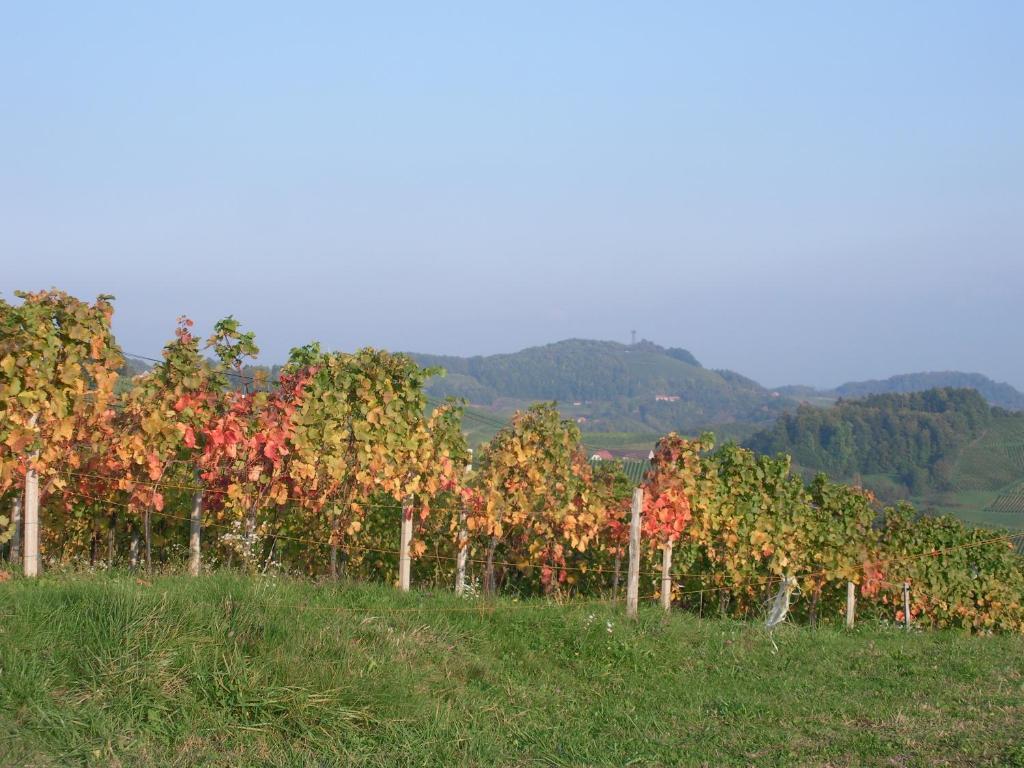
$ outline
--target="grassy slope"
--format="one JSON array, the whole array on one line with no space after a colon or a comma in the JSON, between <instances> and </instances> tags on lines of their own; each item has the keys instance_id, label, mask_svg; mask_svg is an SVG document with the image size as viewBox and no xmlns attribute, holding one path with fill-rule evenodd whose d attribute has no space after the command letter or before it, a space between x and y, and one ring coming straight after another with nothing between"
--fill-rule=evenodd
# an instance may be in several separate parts
<instances>
[{"instance_id":1,"label":"grassy slope","mask_svg":"<svg viewBox=\"0 0 1024 768\"><path fill-rule=\"evenodd\" d=\"M467 444L474 449L489 442L500 428L499 423L507 422L512 415L497 414L481 409L466 407L464 413L462 422L463 431L466 436Z\"/></svg>"},{"instance_id":2,"label":"grassy slope","mask_svg":"<svg viewBox=\"0 0 1024 768\"><path fill-rule=\"evenodd\" d=\"M984 434L964 449L953 470L956 491L920 501L922 505L943 513L953 514L971 523L993 527L1024 528L1024 507L1000 502L1000 497L1012 495L1024 482L1024 416L998 417ZM1017 511L996 511L1012 509Z\"/></svg>"},{"instance_id":3,"label":"grassy slope","mask_svg":"<svg viewBox=\"0 0 1024 768\"><path fill-rule=\"evenodd\" d=\"M956 465L954 477L958 490L985 490L998 489L1021 480L1024 475L1024 415L997 417L983 436L965 448Z\"/></svg>"},{"instance_id":4,"label":"grassy slope","mask_svg":"<svg viewBox=\"0 0 1024 768\"><path fill-rule=\"evenodd\" d=\"M282 579L244 579L223 574L195 581L170 576L139 586L129 576L58 576L0 584L0 762L4 765L317 765L441 766L460 765L814 765L827 766L1024 765L1020 724L1024 715L1024 638L974 638L947 632L916 634L866 625L853 632L781 627L776 654L764 630L755 625L674 615L668 620L649 607L634 626L608 605L498 602L493 612L446 594L400 595L380 586L326 588Z\"/></svg>"}]
</instances>

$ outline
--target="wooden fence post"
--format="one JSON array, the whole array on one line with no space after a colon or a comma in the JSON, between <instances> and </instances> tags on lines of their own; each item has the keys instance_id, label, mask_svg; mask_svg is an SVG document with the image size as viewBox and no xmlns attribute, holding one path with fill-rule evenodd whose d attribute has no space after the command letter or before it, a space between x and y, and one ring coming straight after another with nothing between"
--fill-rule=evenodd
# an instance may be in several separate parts
<instances>
[{"instance_id":1,"label":"wooden fence post","mask_svg":"<svg viewBox=\"0 0 1024 768\"><path fill-rule=\"evenodd\" d=\"M903 585L904 624L907 631L909 631L911 626L910 605L910 581L905 581Z\"/></svg>"},{"instance_id":2,"label":"wooden fence post","mask_svg":"<svg viewBox=\"0 0 1024 768\"><path fill-rule=\"evenodd\" d=\"M467 513L464 507L459 512L457 540L458 546L456 565L456 577L455 592L458 596L464 594L466 585L466 569L468 557L468 532L466 528Z\"/></svg>"},{"instance_id":3,"label":"wooden fence post","mask_svg":"<svg viewBox=\"0 0 1024 768\"><path fill-rule=\"evenodd\" d=\"M613 600L617 601L618 597L618 591L621 579L621 565L622 557L621 546L616 546L616 550L613 568L614 571L612 589Z\"/></svg>"},{"instance_id":4,"label":"wooden fence post","mask_svg":"<svg viewBox=\"0 0 1024 768\"><path fill-rule=\"evenodd\" d=\"M199 576L201 568L201 533L203 492L200 488L194 492L190 517L189 562L189 572L191 576ZM194 475L198 484L200 480L198 470Z\"/></svg>"},{"instance_id":5,"label":"wooden fence post","mask_svg":"<svg viewBox=\"0 0 1024 768\"><path fill-rule=\"evenodd\" d=\"M457 540L458 546L456 564L456 575L455 594L460 595L464 594L466 585L466 570L468 558L468 544L467 511L464 505L459 511ZM473 450L469 449L469 460L465 469L467 478L472 474L472 468Z\"/></svg>"},{"instance_id":6,"label":"wooden fence post","mask_svg":"<svg viewBox=\"0 0 1024 768\"><path fill-rule=\"evenodd\" d=\"M147 506L144 511L143 524L144 551L145 559L145 569L148 574L152 574L152 529L151 522L153 507ZM248 547L248 535L246 544Z\"/></svg>"},{"instance_id":7,"label":"wooden fence post","mask_svg":"<svg viewBox=\"0 0 1024 768\"><path fill-rule=\"evenodd\" d=\"M334 581L338 580L338 545L340 526L340 519L337 513L337 510L332 508L329 514L330 516L331 535L329 540L330 544L329 551L329 566L330 578Z\"/></svg>"},{"instance_id":8,"label":"wooden fence post","mask_svg":"<svg viewBox=\"0 0 1024 768\"><path fill-rule=\"evenodd\" d=\"M20 564L22 549L22 517L23 497L21 493L17 493L12 502L12 512L11 516L12 536L10 550L10 564L15 565Z\"/></svg>"},{"instance_id":9,"label":"wooden fence post","mask_svg":"<svg viewBox=\"0 0 1024 768\"><path fill-rule=\"evenodd\" d=\"M638 609L639 574L641 521L644 491L642 487L636 487L633 492L629 539L629 560L628 567L626 604L627 616L633 618L637 617Z\"/></svg>"},{"instance_id":10,"label":"wooden fence post","mask_svg":"<svg viewBox=\"0 0 1024 768\"><path fill-rule=\"evenodd\" d=\"M855 607L856 599L855 584L852 582L847 582L847 589L846 616L846 624L847 628L851 629L854 627L855 615Z\"/></svg>"},{"instance_id":11,"label":"wooden fence post","mask_svg":"<svg viewBox=\"0 0 1024 768\"><path fill-rule=\"evenodd\" d=\"M666 612L670 611L672 602L672 582L671 569L673 549L673 543L670 540L663 545L662 551L663 555L662 560L661 589L661 603L663 608Z\"/></svg>"},{"instance_id":12,"label":"wooden fence post","mask_svg":"<svg viewBox=\"0 0 1024 768\"><path fill-rule=\"evenodd\" d=\"M24 576L31 578L39 576L39 482L37 470L30 467L26 472L24 498L24 547L23 558ZM34 455L32 461L36 460Z\"/></svg>"},{"instance_id":13,"label":"wooden fence post","mask_svg":"<svg viewBox=\"0 0 1024 768\"><path fill-rule=\"evenodd\" d=\"M403 505L402 509L400 539L399 578L399 589L404 592L408 592L410 588L410 576L411 570L410 547L413 529L413 510L410 502L406 501Z\"/></svg>"}]
</instances>

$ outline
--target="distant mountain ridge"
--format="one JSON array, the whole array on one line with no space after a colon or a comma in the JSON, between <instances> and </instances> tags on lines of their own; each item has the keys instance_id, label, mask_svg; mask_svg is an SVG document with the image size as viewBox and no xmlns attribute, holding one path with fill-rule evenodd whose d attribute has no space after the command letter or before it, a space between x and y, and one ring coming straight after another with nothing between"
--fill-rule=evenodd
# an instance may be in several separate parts
<instances>
[{"instance_id":1,"label":"distant mountain ridge","mask_svg":"<svg viewBox=\"0 0 1024 768\"><path fill-rule=\"evenodd\" d=\"M991 405L1014 411L1024 411L1024 394L1009 384L996 381L979 373L968 373L956 371L941 371L901 374L882 379L847 382L833 389L819 389L800 385L780 387L778 391L788 397L798 400L816 401L859 398L880 394L900 394L924 391L937 388L967 388L976 390Z\"/></svg>"},{"instance_id":2,"label":"distant mountain ridge","mask_svg":"<svg viewBox=\"0 0 1024 768\"><path fill-rule=\"evenodd\" d=\"M927 372L896 375L883 380L869 380L857 382L849 382L836 388L835 392L843 398L858 397L873 394L918 392L935 388L968 388L977 390L990 404L1010 410L1024 410L1024 394L1007 383L997 382L979 373L966 373L953 371Z\"/></svg>"}]
</instances>

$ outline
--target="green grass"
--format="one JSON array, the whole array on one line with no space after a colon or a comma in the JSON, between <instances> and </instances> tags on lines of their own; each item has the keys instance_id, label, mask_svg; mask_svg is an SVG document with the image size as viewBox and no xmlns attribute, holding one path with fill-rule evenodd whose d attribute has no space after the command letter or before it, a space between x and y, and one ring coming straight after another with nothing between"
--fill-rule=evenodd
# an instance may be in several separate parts
<instances>
[{"instance_id":1,"label":"green grass","mask_svg":"<svg viewBox=\"0 0 1024 768\"><path fill-rule=\"evenodd\" d=\"M3 765L190 766L583 766L827 766L1024 765L1024 637L971 637L950 632L909 633L867 624L852 632L784 626L776 633L777 653L766 631L754 624L663 614L648 606L633 624L611 605L497 602L492 608L445 594L400 594L381 586L326 587L282 578L248 578L222 574L196 580L169 575L141 585L128 575L50 575L35 583L16 579L0 585L0 761Z\"/></svg>"}]
</instances>

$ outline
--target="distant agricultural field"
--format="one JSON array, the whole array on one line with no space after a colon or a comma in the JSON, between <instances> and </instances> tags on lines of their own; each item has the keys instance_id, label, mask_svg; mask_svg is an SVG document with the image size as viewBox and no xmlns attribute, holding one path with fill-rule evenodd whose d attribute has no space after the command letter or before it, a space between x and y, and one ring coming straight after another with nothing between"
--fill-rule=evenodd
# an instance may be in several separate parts
<instances>
[{"instance_id":1,"label":"distant agricultural field","mask_svg":"<svg viewBox=\"0 0 1024 768\"><path fill-rule=\"evenodd\" d=\"M935 513L947 513L956 515L970 524L1013 529L1024 529L1024 416L1007 416L994 419L991 425L981 437L966 447L957 461L953 474L954 491L932 498L914 500L923 508Z\"/></svg>"},{"instance_id":2,"label":"distant agricultural field","mask_svg":"<svg viewBox=\"0 0 1024 768\"><path fill-rule=\"evenodd\" d=\"M1008 491L997 496L990 506L990 509L995 512L1024 515L1024 482L1019 483Z\"/></svg>"},{"instance_id":3,"label":"distant agricultural field","mask_svg":"<svg viewBox=\"0 0 1024 768\"><path fill-rule=\"evenodd\" d=\"M1024 480L1024 417L1010 416L995 419L983 435L965 448L954 470L954 484L959 491L979 490L996 491Z\"/></svg>"}]
</instances>

